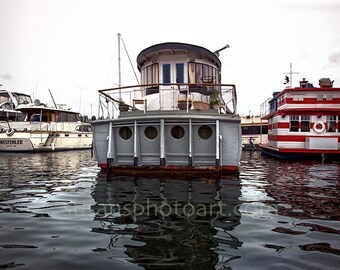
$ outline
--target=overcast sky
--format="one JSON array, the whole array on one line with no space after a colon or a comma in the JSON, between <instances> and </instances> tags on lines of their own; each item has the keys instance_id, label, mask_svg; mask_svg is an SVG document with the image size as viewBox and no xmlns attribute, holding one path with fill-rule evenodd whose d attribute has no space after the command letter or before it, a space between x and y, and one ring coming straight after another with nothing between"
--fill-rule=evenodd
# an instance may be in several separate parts
<instances>
[{"instance_id":1,"label":"overcast sky","mask_svg":"<svg viewBox=\"0 0 340 270\"><path fill-rule=\"evenodd\" d=\"M117 34L120 32L134 66L136 69L136 58L140 51L154 44L165 42L181 42L199 45L213 51L229 43L230 47L219 54L222 64L222 82L236 84L238 96L238 112L244 115L250 113L254 115L260 113L260 105L275 91L283 90L285 72L289 72L290 63L298 74L293 76L293 87L304 77L317 87L319 78L328 77L335 81L334 85L340 87L340 0L175 0L169 1L135 0L0 0L0 83L4 89L32 94L41 101L52 103L47 89L51 89L57 103L65 103L74 109L86 114L97 114L98 89L113 87L118 82L117 59ZM126 55L122 50L122 85L137 84Z\"/></svg>"}]
</instances>

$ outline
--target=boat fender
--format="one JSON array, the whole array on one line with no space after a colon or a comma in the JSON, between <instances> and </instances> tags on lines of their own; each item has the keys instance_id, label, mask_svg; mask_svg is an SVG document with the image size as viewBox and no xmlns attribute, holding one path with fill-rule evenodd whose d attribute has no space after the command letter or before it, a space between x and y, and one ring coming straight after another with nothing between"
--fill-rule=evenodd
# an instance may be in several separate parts
<instances>
[{"instance_id":1,"label":"boat fender","mask_svg":"<svg viewBox=\"0 0 340 270\"><path fill-rule=\"evenodd\" d=\"M11 136L15 133L15 129L14 128L10 128L6 130L6 134L7 136Z\"/></svg>"},{"instance_id":2,"label":"boat fender","mask_svg":"<svg viewBox=\"0 0 340 270\"><path fill-rule=\"evenodd\" d=\"M324 132L324 131L326 127L324 122L320 121L316 122L315 122L313 126L313 130L317 133L321 133Z\"/></svg>"}]
</instances>

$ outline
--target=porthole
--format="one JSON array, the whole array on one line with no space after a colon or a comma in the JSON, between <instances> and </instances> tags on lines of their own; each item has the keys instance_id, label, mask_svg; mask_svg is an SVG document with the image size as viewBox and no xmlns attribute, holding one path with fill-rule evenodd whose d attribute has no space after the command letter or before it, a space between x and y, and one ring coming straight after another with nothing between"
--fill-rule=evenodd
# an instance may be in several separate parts
<instances>
[{"instance_id":1,"label":"porthole","mask_svg":"<svg viewBox=\"0 0 340 270\"><path fill-rule=\"evenodd\" d=\"M210 138L211 138L211 137L213 133L213 132L210 126L204 125L205 126L201 126L198 130L198 136L202 139L206 140Z\"/></svg>"},{"instance_id":2,"label":"porthole","mask_svg":"<svg viewBox=\"0 0 340 270\"><path fill-rule=\"evenodd\" d=\"M149 140L153 140L157 138L158 134L158 132L156 128L152 126L150 126L146 128L144 132L146 138L151 139Z\"/></svg>"},{"instance_id":3,"label":"porthole","mask_svg":"<svg viewBox=\"0 0 340 270\"><path fill-rule=\"evenodd\" d=\"M176 139L180 139L184 137L185 132L183 128L184 127L178 126L174 126L171 130L171 135Z\"/></svg>"},{"instance_id":4,"label":"porthole","mask_svg":"<svg viewBox=\"0 0 340 270\"><path fill-rule=\"evenodd\" d=\"M121 127L119 131L119 134L122 139L127 140L131 138L132 136L132 132L130 128L128 127Z\"/></svg>"}]
</instances>

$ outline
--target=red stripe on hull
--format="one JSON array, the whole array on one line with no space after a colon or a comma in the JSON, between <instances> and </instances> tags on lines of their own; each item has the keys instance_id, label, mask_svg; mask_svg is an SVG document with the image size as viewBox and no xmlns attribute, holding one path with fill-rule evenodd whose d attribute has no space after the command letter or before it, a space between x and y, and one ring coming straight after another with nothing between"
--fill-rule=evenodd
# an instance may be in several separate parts
<instances>
[{"instance_id":1,"label":"red stripe on hull","mask_svg":"<svg viewBox=\"0 0 340 270\"><path fill-rule=\"evenodd\" d=\"M184 176L204 176L220 174L224 175L225 174L230 174L238 172L238 166L232 165L224 165L220 167L220 171L216 171L216 166L199 166L195 167L181 166L113 166L110 168L111 172L120 175L146 175L150 176L159 175L169 176L173 175ZM107 172L109 168L106 163L98 163L99 167L101 168L103 172Z\"/></svg>"},{"instance_id":2,"label":"red stripe on hull","mask_svg":"<svg viewBox=\"0 0 340 270\"><path fill-rule=\"evenodd\" d=\"M310 137L317 138L336 138L338 139L338 143L340 143L340 137L338 136L322 136L304 135L268 135L268 139L269 141L280 142L278 141L285 142L305 142L306 138L312 138Z\"/></svg>"}]
</instances>

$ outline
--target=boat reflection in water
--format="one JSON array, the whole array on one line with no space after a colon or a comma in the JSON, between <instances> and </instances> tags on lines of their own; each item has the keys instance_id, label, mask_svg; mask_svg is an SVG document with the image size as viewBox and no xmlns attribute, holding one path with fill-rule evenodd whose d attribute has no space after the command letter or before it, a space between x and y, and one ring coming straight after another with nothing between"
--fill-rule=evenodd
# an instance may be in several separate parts
<instances>
[{"instance_id":1,"label":"boat reflection in water","mask_svg":"<svg viewBox=\"0 0 340 270\"><path fill-rule=\"evenodd\" d=\"M280 162L280 166L271 168L272 170L276 169L276 172L272 174L272 177L267 177L268 185L266 185L266 191L270 197L274 198L277 205L278 215L288 216L303 219L312 218L324 220L336 220L339 216L339 211L333 211L338 208L340 184L338 180L340 173L340 166L336 163L326 163L308 162L304 163Z\"/></svg>"},{"instance_id":2,"label":"boat reflection in water","mask_svg":"<svg viewBox=\"0 0 340 270\"><path fill-rule=\"evenodd\" d=\"M238 258L231 252L227 254L226 250L232 250L242 246L242 242L233 235L233 231L240 223L239 203L240 191L240 183L238 179L210 180L166 180L146 178L127 177L121 178L117 177L111 181L98 181L93 192L93 197L96 203L92 208L96 214L95 219L100 226L92 229L93 232L106 234L110 235L110 241L104 251L116 249L113 255L115 259L129 256L132 262L149 269L167 268L175 269L186 267L210 268L216 265L222 265L231 260ZM125 250L119 250L115 248L124 246Z\"/></svg>"}]
</instances>

